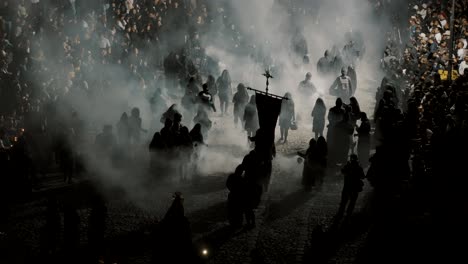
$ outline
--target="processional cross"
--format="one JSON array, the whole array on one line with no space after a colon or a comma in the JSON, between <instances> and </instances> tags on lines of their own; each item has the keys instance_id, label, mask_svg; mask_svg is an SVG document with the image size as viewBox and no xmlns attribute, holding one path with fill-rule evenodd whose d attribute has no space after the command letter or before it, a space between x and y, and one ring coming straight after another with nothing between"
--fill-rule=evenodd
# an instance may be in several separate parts
<instances>
[{"instance_id":1,"label":"processional cross","mask_svg":"<svg viewBox=\"0 0 468 264\"><path fill-rule=\"evenodd\" d=\"M265 73L261 74L266 77L266 94L268 94L269 86L269 80L270 78L274 78L270 73L270 71L269 70L265 70Z\"/></svg>"}]
</instances>

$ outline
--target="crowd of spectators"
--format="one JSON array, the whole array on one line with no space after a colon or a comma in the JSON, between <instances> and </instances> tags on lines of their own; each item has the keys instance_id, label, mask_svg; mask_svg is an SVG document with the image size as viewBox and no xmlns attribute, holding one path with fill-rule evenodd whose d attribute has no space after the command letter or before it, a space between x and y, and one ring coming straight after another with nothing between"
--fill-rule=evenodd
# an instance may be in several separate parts
<instances>
[{"instance_id":1,"label":"crowd of spectators","mask_svg":"<svg viewBox=\"0 0 468 264\"><path fill-rule=\"evenodd\" d=\"M385 51L383 62L384 69L387 73L377 93L377 102L374 120L376 124L376 138L377 146L376 153L370 160L371 164L367 177L380 197L395 197L404 193L405 187L410 187L412 195L420 206L417 210L434 213L435 224L440 224L437 228L451 224L451 233L463 226L460 221L468 216L461 209L467 201L462 194L466 181L466 177L461 176L465 170L463 162L467 160L466 149L468 142L466 137L468 125L468 71L466 67L468 31L467 13L468 9L468 1L455 1L454 30L450 31L451 1L411 1L407 30L402 30L401 34L409 33L408 42L403 44L397 34L393 35ZM448 77L449 65L453 65L452 81ZM450 50L451 40L454 46L452 59L450 57ZM389 211L388 204L379 207L383 211Z\"/></svg>"},{"instance_id":2,"label":"crowd of spectators","mask_svg":"<svg viewBox=\"0 0 468 264\"><path fill-rule=\"evenodd\" d=\"M26 126L25 119L29 112L39 112L43 120L37 122L50 128L53 109L68 97L79 95L85 98L103 97L114 89L120 89L131 87L133 93L153 93L156 87L162 88L162 75L164 58L169 52L174 51L187 58L182 66L182 70L187 76L190 65L199 68L206 59L201 48L200 39L204 32L218 32L223 36L235 35L235 27L229 27L232 23L225 14L225 1L219 1L208 5L201 1L160 0L94 1L45 1L15 1L5 0L0 7L0 73L1 87L0 92L2 100L0 111L2 118L2 127L11 127L17 130ZM66 114L68 118L74 109L67 109Z\"/></svg>"}]
</instances>

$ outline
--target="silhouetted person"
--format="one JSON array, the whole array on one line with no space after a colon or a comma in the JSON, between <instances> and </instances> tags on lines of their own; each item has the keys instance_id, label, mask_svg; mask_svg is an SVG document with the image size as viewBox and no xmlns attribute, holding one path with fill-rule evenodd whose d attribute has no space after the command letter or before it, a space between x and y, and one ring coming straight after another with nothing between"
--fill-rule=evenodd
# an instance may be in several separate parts
<instances>
[{"instance_id":1,"label":"silhouetted person","mask_svg":"<svg viewBox=\"0 0 468 264\"><path fill-rule=\"evenodd\" d=\"M237 128L237 126L239 118L242 122L246 105L248 104L249 100L249 96L246 87L241 83L239 83L237 87L237 91L234 95L232 101L234 105L234 113L233 111L234 117L234 123Z\"/></svg>"},{"instance_id":2,"label":"silhouetted person","mask_svg":"<svg viewBox=\"0 0 468 264\"><path fill-rule=\"evenodd\" d=\"M246 105L243 117L244 125L244 127L247 132L248 137L252 137L255 136L256 131L259 129L259 125L258 114L256 103L256 98L253 94L250 98L250 102Z\"/></svg>"},{"instance_id":3,"label":"silhouetted person","mask_svg":"<svg viewBox=\"0 0 468 264\"><path fill-rule=\"evenodd\" d=\"M258 207L259 203L260 204L263 191L265 185L265 181L264 176L266 172L265 161L264 161L261 153L254 149L250 153L245 156L241 165L240 164L239 172L244 172L245 186L244 194L245 196L245 203L244 212L245 214L247 227L252 228L256 227L255 214L254 210ZM257 132L257 136L261 135L261 133Z\"/></svg>"},{"instance_id":4,"label":"silhouetted person","mask_svg":"<svg viewBox=\"0 0 468 264\"><path fill-rule=\"evenodd\" d=\"M332 166L336 165L338 158L338 150L341 146L337 143L339 134L337 126L344 118L347 114L343 107L342 99L338 98L336 100L335 106L329 110L328 119L329 123L328 125L327 140L329 148L329 155L330 153L329 159Z\"/></svg>"},{"instance_id":5,"label":"silhouetted person","mask_svg":"<svg viewBox=\"0 0 468 264\"><path fill-rule=\"evenodd\" d=\"M315 136L316 141L319 137L324 135L323 133L325 125L326 107L322 99L318 98L312 111L311 115L313 119L312 133L313 132Z\"/></svg>"},{"instance_id":6,"label":"silhouetted person","mask_svg":"<svg viewBox=\"0 0 468 264\"><path fill-rule=\"evenodd\" d=\"M174 138L172 134L172 129L174 116L173 119L167 118L164 123L164 127L162 128L160 132L162 141L164 142L167 147L168 148L172 148L174 145Z\"/></svg>"},{"instance_id":7,"label":"silhouetted person","mask_svg":"<svg viewBox=\"0 0 468 264\"><path fill-rule=\"evenodd\" d=\"M262 187L264 192L268 191L272 170L272 161L276 154L276 148L273 139L260 128L257 131L254 137L250 137L249 140L255 143L255 147L253 152L249 153L253 155L249 155L245 156L253 157L247 160L253 160L252 158L257 159L258 165L256 176Z\"/></svg>"},{"instance_id":8,"label":"silhouetted person","mask_svg":"<svg viewBox=\"0 0 468 264\"><path fill-rule=\"evenodd\" d=\"M235 228L242 227L244 214L246 205L246 197L245 193L246 189L246 183L243 175L242 167L238 166L233 174L229 175L227 180L226 185L229 190L227 208L228 206L228 219L231 226Z\"/></svg>"},{"instance_id":9,"label":"silhouetted person","mask_svg":"<svg viewBox=\"0 0 468 264\"><path fill-rule=\"evenodd\" d=\"M202 91L198 93L198 98L199 102L205 109L205 111L211 111L216 112L216 108L214 104L213 97L209 92L208 88L208 84L203 84L203 86Z\"/></svg>"},{"instance_id":10,"label":"silhouetted person","mask_svg":"<svg viewBox=\"0 0 468 264\"><path fill-rule=\"evenodd\" d=\"M219 78L217 79L216 84L219 93L220 105L221 113L224 114L228 112L228 108L231 95L232 97L231 78L229 72L226 70L224 70Z\"/></svg>"},{"instance_id":11,"label":"silhouetted person","mask_svg":"<svg viewBox=\"0 0 468 264\"><path fill-rule=\"evenodd\" d=\"M347 164L343 167L341 171L344 177L344 183L341 198L340 206L337 215L338 219L342 217L346 210L346 217L349 218L352 214L359 194L363 189L364 184L362 180L366 177L365 176L363 169L359 163L357 155L352 154Z\"/></svg>"},{"instance_id":12,"label":"silhouetted person","mask_svg":"<svg viewBox=\"0 0 468 264\"><path fill-rule=\"evenodd\" d=\"M334 151L336 154L336 161L340 164L344 164L348 158L348 154L350 149L352 138L354 131L354 127L350 124L349 119L349 115L345 114L343 119L335 126L336 132L334 147Z\"/></svg>"},{"instance_id":13,"label":"silhouetted person","mask_svg":"<svg viewBox=\"0 0 468 264\"><path fill-rule=\"evenodd\" d=\"M300 94L306 96L310 96L316 93L318 91L312 81L312 73L308 72L307 73L304 80L300 82L298 86L298 90Z\"/></svg>"},{"instance_id":14,"label":"silhouetted person","mask_svg":"<svg viewBox=\"0 0 468 264\"><path fill-rule=\"evenodd\" d=\"M350 118L350 123L354 125L356 125L357 119L358 121L361 117L361 111L360 106L356 98L355 97L351 97L350 99L350 103L348 106Z\"/></svg>"},{"instance_id":15,"label":"silhouetted person","mask_svg":"<svg viewBox=\"0 0 468 264\"><path fill-rule=\"evenodd\" d=\"M174 115L177 113L181 114L180 113L180 112L177 104L172 104L167 110L167 111L162 114L160 121L161 123L165 124L166 120L169 119L172 123L174 120Z\"/></svg>"},{"instance_id":16,"label":"silhouetted person","mask_svg":"<svg viewBox=\"0 0 468 264\"><path fill-rule=\"evenodd\" d=\"M352 89L351 96L355 96L354 95L357 89L357 75L355 69L351 64L347 69L347 74L351 80L352 85Z\"/></svg>"},{"instance_id":17,"label":"silhouetted person","mask_svg":"<svg viewBox=\"0 0 468 264\"><path fill-rule=\"evenodd\" d=\"M298 155L304 159L304 164L302 176L302 185L306 191L311 191L312 187L316 186L316 178L315 180L316 172L316 168L320 166L317 149L317 143L315 139L310 139L309 146L305 154L298 152Z\"/></svg>"},{"instance_id":18,"label":"silhouetted person","mask_svg":"<svg viewBox=\"0 0 468 264\"><path fill-rule=\"evenodd\" d=\"M288 100L284 99L283 98L279 119L279 123L281 136L280 141L284 140L283 143L287 143L288 134L293 122L295 122L295 105L291 95L288 91L284 96Z\"/></svg>"},{"instance_id":19,"label":"silhouetted person","mask_svg":"<svg viewBox=\"0 0 468 264\"><path fill-rule=\"evenodd\" d=\"M217 87L215 78L211 75L210 74L207 78L206 84L208 88L208 92L211 94L212 98L212 102L215 106L215 99L218 94L218 87Z\"/></svg>"},{"instance_id":20,"label":"silhouetted person","mask_svg":"<svg viewBox=\"0 0 468 264\"><path fill-rule=\"evenodd\" d=\"M375 113L374 118L376 125L376 134L379 140L383 140L391 136L392 127L393 115L395 111L395 105L392 98L393 94L391 90L386 90L383 95L383 97L379 102Z\"/></svg>"},{"instance_id":21,"label":"silhouetted person","mask_svg":"<svg viewBox=\"0 0 468 264\"><path fill-rule=\"evenodd\" d=\"M184 200L181 193L177 192L173 195L174 199L166 214L159 225L156 238L157 240L155 253L153 256L153 263L159 263L163 262L174 263L193 263L194 259L194 253L192 243L192 237L189 220L185 216L183 202Z\"/></svg>"},{"instance_id":22,"label":"silhouetted person","mask_svg":"<svg viewBox=\"0 0 468 264\"><path fill-rule=\"evenodd\" d=\"M117 134L119 145L123 147L129 147L129 140L130 132L128 116L126 112L124 112L121 116L119 121L116 126L117 130Z\"/></svg>"},{"instance_id":23,"label":"silhouetted person","mask_svg":"<svg viewBox=\"0 0 468 264\"><path fill-rule=\"evenodd\" d=\"M320 58L317 64L317 70L320 75L325 76L333 72L333 57L330 53L328 49L324 52L324 56Z\"/></svg>"},{"instance_id":24,"label":"silhouetted person","mask_svg":"<svg viewBox=\"0 0 468 264\"><path fill-rule=\"evenodd\" d=\"M131 114L131 115L128 120L129 128L129 138L130 144L135 145L139 144L140 142L141 136L141 132L145 130L142 129L142 120L140 116L140 110L136 107L132 109Z\"/></svg>"},{"instance_id":25,"label":"silhouetted person","mask_svg":"<svg viewBox=\"0 0 468 264\"><path fill-rule=\"evenodd\" d=\"M202 128L201 124L197 123L190 132L190 136L192 140L193 143L197 145L203 145L205 144L204 139L202 132Z\"/></svg>"},{"instance_id":26,"label":"silhouetted person","mask_svg":"<svg viewBox=\"0 0 468 264\"><path fill-rule=\"evenodd\" d=\"M363 167L367 167L369 163L370 151L370 139L371 125L366 113L365 112L361 112L361 122L360 126L356 129L358 137L358 140L357 153Z\"/></svg>"}]
</instances>

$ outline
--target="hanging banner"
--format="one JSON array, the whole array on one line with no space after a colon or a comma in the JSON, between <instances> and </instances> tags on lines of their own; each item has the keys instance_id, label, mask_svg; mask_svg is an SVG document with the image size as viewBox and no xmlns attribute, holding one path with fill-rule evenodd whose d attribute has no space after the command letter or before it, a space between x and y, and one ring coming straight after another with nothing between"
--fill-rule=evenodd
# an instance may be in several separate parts
<instances>
[{"instance_id":1,"label":"hanging banner","mask_svg":"<svg viewBox=\"0 0 468 264\"><path fill-rule=\"evenodd\" d=\"M275 132L277 121L281 111L282 99L278 97L274 97L266 94L257 92L256 95L256 101L258 114L259 122L260 127L264 133L264 135L268 137L273 141L274 141Z\"/></svg>"}]
</instances>

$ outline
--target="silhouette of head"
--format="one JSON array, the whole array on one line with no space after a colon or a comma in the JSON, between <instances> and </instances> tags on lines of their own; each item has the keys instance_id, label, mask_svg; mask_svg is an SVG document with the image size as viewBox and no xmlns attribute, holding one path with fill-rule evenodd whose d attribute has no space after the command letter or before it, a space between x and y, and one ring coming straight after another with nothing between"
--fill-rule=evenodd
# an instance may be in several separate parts
<instances>
[{"instance_id":1,"label":"silhouette of head","mask_svg":"<svg viewBox=\"0 0 468 264\"><path fill-rule=\"evenodd\" d=\"M250 98L250 104L256 104L256 99L255 95L252 95Z\"/></svg>"},{"instance_id":2,"label":"silhouette of head","mask_svg":"<svg viewBox=\"0 0 468 264\"><path fill-rule=\"evenodd\" d=\"M194 132L200 133L201 131L201 125L202 124L199 123L195 124L195 125L193 129Z\"/></svg>"},{"instance_id":3,"label":"silhouette of head","mask_svg":"<svg viewBox=\"0 0 468 264\"><path fill-rule=\"evenodd\" d=\"M243 83L239 83L237 87L237 91L240 92L244 92L246 89Z\"/></svg>"},{"instance_id":4,"label":"silhouette of head","mask_svg":"<svg viewBox=\"0 0 468 264\"><path fill-rule=\"evenodd\" d=\"M179 113L175 113L174 116L174 123L180 123L182 120L182 115Z\"/></svg>"},{"instance_id":5,"label":"silhouette of head","mask_svg":"<svg viewBox=\"0 0 468 264\"><path fill-rule=\"evenodd\" d=\"M368 119L367 116L368 115L364 112L361 112L360 116L362 122L363 121L364 121Z\"/></svg>"},{"instance_id":6,"label":"silhouette of head","mask_svg":"<svg viewBox=\"0 0 468 264\"><path fill-rule=\"evenodd\" d=\"M317 143L315 139L313 137L309 142L309 148L314 148L315 147Z\"/></svg>"},{"instance_id":7,"label":"silhouette of head","mask_svg":"<svg viewBox=\"0 0 468 264\"><path fill-rule=\"evenodd\" d=\"M317 98L316 103L316 105L325 106L324 102L322 98Z\"/></svg>"},{"instance_id":8,"label":"silhouette of head","mask_svg":"<svg viewBox=\"0 0 468 264\"><path fill-rule=\"evenodd\" d=\"M166 118L165 120L165 124L163 125L167 128L170 128L171 127L173 123L171 119L170 118Z\"/></svg>"},{"instance_id":9,"label":"silhouette of head","mask_svg":"<svg viewBox=\"0 0 468 264\"><path fill-rule=\"evenodd\" d=\"M126 112L124 112L121 116L120 120L123 121L127 121L128 120L128 116Z\"/></svg>"},{"instance_id":10,"label":"silhouette of head","mask_svg":"<svg viewBox=\"0 0 468 264\"><path fill-rule=\"evenodd\" d=\"M135 107L131 110L131 116L134 117L138 117L140 116L140 112L139 108Z\"/></svg>"},{"instance_id":11,"label":"silhouette of head","mask_svg":"<svg viewBox=\"0 0 468 264\"><path fill-rule=\"evenodd\" d=\"M337 98L335 104L336 107L342 107L343 103L341 98Z\"/></svg>"}]
</instances>

